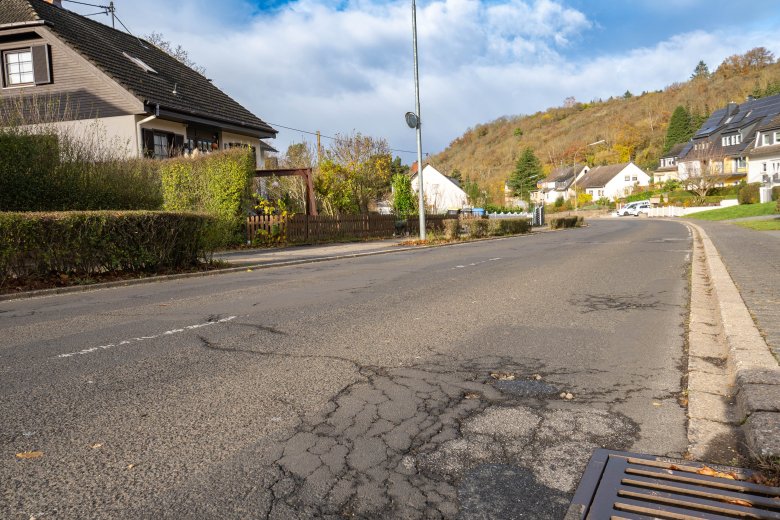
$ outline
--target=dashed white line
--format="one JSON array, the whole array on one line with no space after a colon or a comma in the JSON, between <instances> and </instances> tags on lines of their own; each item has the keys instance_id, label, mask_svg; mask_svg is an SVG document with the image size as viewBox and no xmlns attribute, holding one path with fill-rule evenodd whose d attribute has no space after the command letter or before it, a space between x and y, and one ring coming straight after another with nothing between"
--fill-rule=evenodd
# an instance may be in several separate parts
<instances>
[{"instance_id":1,"label":"dashed white line","mask_svg":"<svg viewBox=\"0 0 780 520\"><path fill-rule=\"evenodd\" d=\"M56 355L57 358L67 358L81 355L85 355L104 350L108 350L113 348L127 345L144 341L177 334L187 331L229 322L237 318L237 316L230 316L221 319L170 330L158 334L147 336L142 336L121 341L117 343L113 343L89 348L74 352Z\"/></svg>"},{"instance_id":2,"label":"dashed white line","mask_svg":"<svg viewBox=\"0 0 780 520\"><path fill-rule=\"evenodd\" d=\"M497 261L503 259L499 257L495 257L497 258L492 258L488 260L485 260L480 262L470 263L468 267L472 267L480 265L485 263ZM450 269L461 269L467 267L467 266L463 265L457 265L454 267Z\"/></svg>"}]
</instances>

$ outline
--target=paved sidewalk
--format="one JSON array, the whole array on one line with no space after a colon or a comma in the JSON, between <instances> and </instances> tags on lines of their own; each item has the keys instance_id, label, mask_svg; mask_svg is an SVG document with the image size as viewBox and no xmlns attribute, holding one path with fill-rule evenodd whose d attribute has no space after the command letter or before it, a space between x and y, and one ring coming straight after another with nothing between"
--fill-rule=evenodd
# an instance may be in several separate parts
<instances>
[{"instance_id":1,"label":"paved sidewalk","mask_svg":"<svg viewBox=\"0 0 780 520\"><path fill-rule=\"evenodd\" d=\"M345 243L297 246L280 248L262 248L216 253L213 259L225 261L234 266L242 266L302 261L342 256L365 254L398 249L401 242L415 238L404 238Z\"/></svg>"},{"instance_id":2,"label":"paved sidewalk","mask_svg":"<svg viewBox=\"0 0 780 520\"><path fill-rule=\"evenodd\" d=\"M780 234L747 229L733 224L727 221L719 222L696 221L706 232L713 242L730 275L737 286L744 301L775 356L780 360Z\"/></svg>"}]
</instances>

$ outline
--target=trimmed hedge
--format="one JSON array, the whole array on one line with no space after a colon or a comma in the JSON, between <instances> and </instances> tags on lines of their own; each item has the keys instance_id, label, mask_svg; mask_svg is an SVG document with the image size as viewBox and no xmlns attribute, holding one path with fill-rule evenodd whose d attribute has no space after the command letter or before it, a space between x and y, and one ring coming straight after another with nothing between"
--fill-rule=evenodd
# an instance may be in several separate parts
<instances>
[{"instance_id":1,"label":"trimmed hedge","mask_svg":"<svg viewBox=\"0 0 780 520\"><path fill-rule=\"evenodd\" d=\"M760 183L751 183L744 186L739 190L738 197L739 204L755 204L760 202Z\"/></svg>"},{"instance_id":2,"label":"trimmed hedge","mask_svg":"<svg viewBox=\"0 0 780 520\"><path fill-rule=\"evenodd\" d=\"M553 218L549 220L549 225L550 229L557 229L568 228L581 227L584 222L584 218L581 216L572 216L568 217L563 217Z\"/></svg>"},{"instance_id":3,"label":"trimmed hedge","mask_svg":"<svg viewBox=\"0 0 780 520\"><path fill-rule=\"evenodd\" d=\"M780 202L780 186L774 186L772 189L772 200Z\"/></svg>"},{"instance_id":4,"label":"trimmed hedge","mask_svg":"<svg viewBox=\"0 0 780 520\"><path fill-rule=\"evenodd\" d=\"M149 210L160 209L162 202L162 194L155 161L146 159L129 159L101 150L99 142L94 150L65 134L53 132L38 134L26 133L18 128L0 129L0 211L124 210L145 209Z\"/></svg>"},{"instance_id":5,"label":"trimmed hedge","mask_svg":"<svg viewBox=\"0 0 780 520\"><path fill-rule=\"evenodd\" d=\"M255 169L254 157L250 148L237 148L197 157L185 157L163 161L160 166L164 202L163 209L170 211L191 211L207 213L216 217L217 221L211 232L220 247L242 243L244 239L243 226L251 195L252 180Z\"/></svg>"},{"instance_id":6,"label":"trimmed hedge","mask_svg":"<svg viewBox=\"0 0 780 520\"><path fill-rule=\"evenodd\" d=\"M490 232L491 236L498 236L529 233L531 229L531 224L529 219L495 219L491 220Z\"/></svg>"},{"instance_id":7,"label":"trimmed hedge","mask_svg":"<svg viewBox=\"0 0 780 520\"><path fill-rule=\"evenodd\" d=\"M28 213L0 213L0 288L14 279L45 276L59 273L82 275L111 272L149 272L165 269L178 269L197 265L210 245L206 242L206 232L213 218L202 214L151 212L98 212Z\"/></svg>"}]
</instances>

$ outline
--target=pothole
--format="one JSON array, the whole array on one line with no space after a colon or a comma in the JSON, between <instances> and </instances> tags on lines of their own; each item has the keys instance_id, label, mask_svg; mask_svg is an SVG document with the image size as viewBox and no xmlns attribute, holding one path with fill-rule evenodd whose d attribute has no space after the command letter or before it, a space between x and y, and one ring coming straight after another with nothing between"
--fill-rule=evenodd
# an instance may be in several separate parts
<instances>
[{"instance_id":1,"label":"pothole","mask_svg":"<svg viewBox=\"0 0 780 520\"><path fill-rule=\"evenodd\" d=\"M546 398L559 395L560 390L554 386L544 382L535 380L515 380L511 381L497 381L494 387L505 393L513 396L526 398L530 397L535 398Z\"/></svg>"}]
</instances>

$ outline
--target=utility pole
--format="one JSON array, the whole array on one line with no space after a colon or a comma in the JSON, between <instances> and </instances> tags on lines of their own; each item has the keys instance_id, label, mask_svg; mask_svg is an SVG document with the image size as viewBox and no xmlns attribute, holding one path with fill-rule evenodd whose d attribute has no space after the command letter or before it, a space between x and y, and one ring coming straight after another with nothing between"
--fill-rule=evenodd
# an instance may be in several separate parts
<instances>
[{"instance_id":1,"label":"utility pole","mask_svg":"<svg viewBox=\"0 0 780 520\"><path fill-rule=\"evenodd\" d=\"M115 10L114 2L110 1L108 8L108 10L111 14L112 20L112 27L115 28Z\"/></svg>"},{"instance_id":2,"label":"utility pole","mask_svg":"<svg viewBox=\"0 0 780 520\"><path fill-rule=\"evenodd\" d=\"M317 147L317 162L318 166L319 166L321 159L321 134L319 130L316 131Z\"/></svg>"},{"instance_id":3,"label":"utility pole","mask_svg":"<svg viewBox=\"0 0 780 520\"><path fill-rule=\"evenodd\" d=\"M416 0L412 0L413 49L414 61L415 101L415 106L417 121L416 127L417 145L418 167L419 207L418 211L419 215L420 240L426 240L426 232L423 173L423 162L421 138L421 125L419 83L417 33L416 8Z\"/></svg>"}]
</instances>

